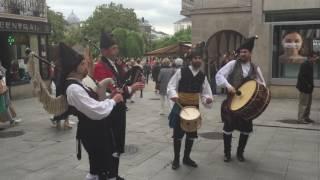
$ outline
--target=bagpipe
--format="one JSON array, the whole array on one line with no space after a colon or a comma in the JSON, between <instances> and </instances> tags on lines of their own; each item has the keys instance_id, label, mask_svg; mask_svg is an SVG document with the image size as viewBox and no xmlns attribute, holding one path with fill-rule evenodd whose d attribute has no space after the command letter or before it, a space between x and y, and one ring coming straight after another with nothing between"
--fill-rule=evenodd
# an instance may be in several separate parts
<instances>
[{"instance_id":1,"label":"bagpipe","mask_svg":"<svg viewBox=\"0 0 320 180\"><path fill-rule=\"evenodd\" d=\"M28 66L29 74L31 78L31 82L33 86L33 94L37 97L38 97L39 102L42 104L44 109L50 114L52 114L56 116L59 116L66 113L68 109L68 105L67 101L66 96L62 95L56 96L52 95L48 89L47 85L42 78L39 71L40 69L39 62L42 62L47 64L51 66L51 67L55 67L55 65L48 60L37 55L28 48L27 48L25 52L28 57ZM113 80L110 78L106 78L99 83L95 84L96 86L91 88L95 91L97 91L98 96L103 98L103 94L98 92L98 89L102 89L102 91L106 89L109 85L113 84ZM92 79L91 84L96 82L92 82L93 80ZM88 76L85 78L89 78Z\"/></svg>"}]
</instances>

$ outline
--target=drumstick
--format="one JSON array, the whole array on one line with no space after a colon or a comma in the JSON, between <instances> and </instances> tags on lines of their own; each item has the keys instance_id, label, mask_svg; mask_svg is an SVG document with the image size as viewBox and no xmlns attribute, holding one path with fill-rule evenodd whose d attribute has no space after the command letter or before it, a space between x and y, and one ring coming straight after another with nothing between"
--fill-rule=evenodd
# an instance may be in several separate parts
<instances>
[{"instance_id":1,"label":"drumstick","mask_svg":"<svg viewBox=\"0 0 320 180\"><path fill-rule=\"evenodd\" d=\"M185 111L185 112L188 116L188 113L184 108L179 102L176 102L176 103L181 109L181 110Z\"/></svg>"},{"instance_id":2,"label":"drumstick","mask_svg":"<svg viewBox=\"0 0 320 180\"><path fill-rule=\"evenodd\" d=\"M240 90L236 90L236 93L234 93L238 96L241 96L242 92Z\"/></svg>"}]
</instances>

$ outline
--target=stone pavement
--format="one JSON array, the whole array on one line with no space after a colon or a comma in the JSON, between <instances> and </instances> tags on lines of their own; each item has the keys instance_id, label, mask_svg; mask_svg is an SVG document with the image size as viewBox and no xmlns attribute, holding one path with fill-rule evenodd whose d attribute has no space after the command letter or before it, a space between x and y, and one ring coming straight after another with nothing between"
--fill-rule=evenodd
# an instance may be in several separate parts
<instances>
[{"instance_id":1,"label":"stone pavement","mask_svg":"<svg viewBox=\"0 0 320 180\"><path fill-rule=\"evenodd\" d=\"M160 99L152 90L152 84L145 89L144 98L134 98L135 104L128 103L129 109L127 123L127 153L121 157L121 175L130 180L156 180L160 179L173 180L213 180L218 179L224 180L243 179L262 180L266 179L275 180L279 179L298 180L320 180L320 134L319 101L314 101L311 116L317 123L307 125L287 124L280 121L294 122L297 112L297 100L285 99L272 99L267 111L255 121L254 131L249 140L245 154L247 162L241 163L236 160L235 155L239 133L235 131L233 141L233 161L229 163L223 163L223 142L220 138L222 126L219 116L220 104L224 97L217 96L213 109L209 110L202 108L203 119L203 125L199 132L199 137L196 142L191 156L200 166L195 169L189 168L182 165L180 169L176 171L171 170L170 164L173 156L171 133L166 116L159 116ZM88 170L88 161L85 151L81 161L77 160L75 154L75 128L71 130L57 130L50 127L49 115L43 111L40 104L34 98L14 101L17 110L23 119L22 123L17 126L0 131L0 180L83 180ZM10 133L24 134L16 137L3 138Z\"/></svg>"}]
</instances>

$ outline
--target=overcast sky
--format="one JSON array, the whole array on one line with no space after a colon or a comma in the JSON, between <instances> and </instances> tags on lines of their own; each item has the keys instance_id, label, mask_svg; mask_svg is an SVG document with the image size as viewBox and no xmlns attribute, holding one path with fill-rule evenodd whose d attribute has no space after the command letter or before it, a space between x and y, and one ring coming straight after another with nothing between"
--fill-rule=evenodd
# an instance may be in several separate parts
<instances>
[{"instance_id":1,"label":"overcast sky","mask_svg":"<svg viewBox=\"0 0 320 180\"><path fill-rule=\"evenodd\" d=\"M180 15L181 5L181 0L113 0L112 2L119 4L120 3L127 8L133 8L139 18L143 17L151 23L156 30L160 31L159 30L169 34L174 34L174 28L173 23L184 17ZM95 9L96 6L105 3L110 3L110 0L47 0L47 3L50 8L56 11L62 12L66 18L73 10L76 15L82 20L86 20L92 13Z\"/></svg>"}]
</instances>

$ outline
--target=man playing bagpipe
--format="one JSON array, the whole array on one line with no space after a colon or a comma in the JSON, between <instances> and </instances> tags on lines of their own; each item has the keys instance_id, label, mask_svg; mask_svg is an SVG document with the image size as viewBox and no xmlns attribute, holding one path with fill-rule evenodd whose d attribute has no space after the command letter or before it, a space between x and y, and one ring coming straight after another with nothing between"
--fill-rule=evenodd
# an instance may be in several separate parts
<instances>
[{"instance_id":1,"label":"man playing bagpipe","mask_svg":"<svg viewBox=\"0 0 320 180\"><path fill-rule=\"evenodd\" d=\"M111 121L111 128L114 145L113 151L111 159L109 163L109 179L115 179L119 180L124 179L118 176L119 166L119 162L120 154L124 153L125 142L126 124L126 107L125 103L126 99L132 96L135 91L140 90L144 88L144 82L126 82L120 73L119 67L115 64L116 57L119 52L118 46L112 34L103 32L101 35L100 44L101 54L102 56L100 61L95 64L94 71L94 79L98 82L106 78L112 78L115 82L115 87L110 87L111 95L119 91L124 96L124 102L117 104L112 111L110 115Z\"/></svg>"}]
</instances>

